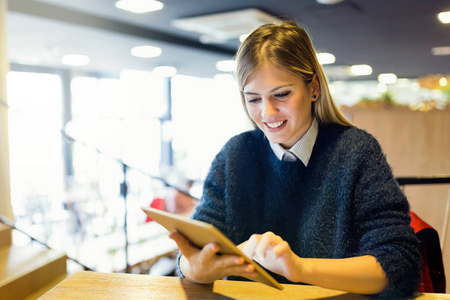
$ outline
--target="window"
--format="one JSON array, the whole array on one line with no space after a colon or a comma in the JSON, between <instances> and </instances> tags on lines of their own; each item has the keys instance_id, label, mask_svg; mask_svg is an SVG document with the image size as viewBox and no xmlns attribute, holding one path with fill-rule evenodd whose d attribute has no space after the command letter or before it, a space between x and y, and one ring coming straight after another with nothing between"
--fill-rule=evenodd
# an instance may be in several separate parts
<instances>
[{"instance_id":1,"label":"window","mask_svg":"<svg viewBox=\"0 0 450 300\"><path fill-rule=\"evenodd\" d=\"M61 206L62 182L61 136L59 131L61 126L61 83L59 75L41 73L9 72L7 76L9 111L9 130L11 185L11 194L13 211L17 219L27 216L24 220L28 224L43 223L58 212Z\"/></svg>"},{"instance_id":2,"label":"window","mask_svg":"<svg viewBox=\"0 0 450 300\"><path fill-rule=\"evenodd\" d=\"M244 111L242 105L237 84L232 78L223 78L209 79L181 76L173 77L172 86L172 97L173 139L174 163L177 168L184 172L186 176L193 179L204 178L214 157L231 137L242 132L253 128Z\"/></svg>"}]
</instances>

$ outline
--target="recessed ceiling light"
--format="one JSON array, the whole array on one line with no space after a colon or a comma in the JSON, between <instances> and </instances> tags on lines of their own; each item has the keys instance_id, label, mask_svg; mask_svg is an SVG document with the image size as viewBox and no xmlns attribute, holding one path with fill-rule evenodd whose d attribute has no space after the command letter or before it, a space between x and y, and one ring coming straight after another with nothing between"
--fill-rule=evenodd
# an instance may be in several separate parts
<instances>
[{"instance_id":1,"label":"recessed ceiling light","mask_svg":"<svg viewBox=\"0 0 450 300\"><path fill-rule=\"evenodd\" d=\"M153 72L158 75L164 77L171 77L177 74L177 70L175 67L169 66L158 66L153 69Z\"/></svg>"},{"instance_id":2,"label":"recessed ceiling light","mask_svg":"<svg viewBox=\"0 0 450 300\"><path fill-rule=\"evenodd\" d=\"M89 57L85 55L75 54L69 54L71 55L66 55L61 58L61 62L65 65L76 66L80 66L87 65L89 62Z\"/></svg>"},{"instance_id":3,"label":"recessed ceiling light","mask_svg":"<svg viewBox=\"0 0 450 300\"><path fill-rule=\"evenodd\" d=\"M442 12L438 14L438 18L442 23L446 24L450 23L450 11L446 11L448 12Z\"/></svg>"},{"instance_id":4,"label":"recessed ceiling light","mask_svg":"<svg viewBox=\"0 0 450 300\"><path fill-rule=\"evenodd\" d=\"M378 79L379 82L381 83L388 84L392 84L396 82L397 80L397 76L395 74L391 73L382 73L384 74L379 74Z\"/></svg>"},{"instance_id":5,"label":"recessed ceiling light","mask_svg":"<svg viewBox=\"0 0 450 300\"><path fill-rule=\"evenodd\" d=\"M431 53L438 56L441 55L450 55L450 46L445 46L441 47L435 47L431 49Z\"/></svg>"},{"instance_id":6,"label":"recessed ceiling light","mask_svg":"<svg viewBox=\"0 0 450 300\"><path fill-rule=\"evenodd\" d=\"M118 8L135 13L145 13L147 12L159 10L163 8L163 3L153 0L120 0L115 3L115 6Z\"/></svg>"},{"instance_id":7,"label":"recessed ceiling light","mask_svg":"<svg viewBox=\"0 0 450 300\"><path fill-rule=\"evenodd\" d=\"M149 46L138 46L131 49L131 54L134 56L144 58L149 58L161 56L162 52L161 48L157 47Z\"/></svg>"},{"instance_id":8,"label":"recessed ceiling light","mask_svg":"<svg viewBox=\"0 0 450 300\"><path fill-rule=\"evenodd\" d=\"M336 60L334 55L330 53L318 53L317 56L318 60L320 64L333 64L335 61Z\"/></svg>"},{"instance_id":9,"label":"recessed ceiling light","mask_svg":"<svg viewBox=\"0 0 450 300\"><path fill-rule=\"evenodd\" d=\"M227 60L223 61L219 61L216 63L216 67L219 71L228 72L232 72L236 70L236 61L232 60Z\"/></svg>"},{"instance_id":10,"label":"recessed ceiling light","mask_svg":"<svg viewBox=\"0 0 450 300\"><path fill-rule=\"evenodd\" d=\"M326 5L330 5L339 3L343 1L344 0L316 0L317 3Z\"/></svg>"},{"instance_id":11,"label":"recessed ceiling light","mask_svg":"<svg viewBox=\"0 0 450 300\"><path fill-rule=\"evenodd\" d=\"M363 76L372 74L372 70L373 71L371 66L366 64L362 64L358 65L355 65L351 66L350 71L353 75L358 76Z\"/></svg>"}]
</instances>

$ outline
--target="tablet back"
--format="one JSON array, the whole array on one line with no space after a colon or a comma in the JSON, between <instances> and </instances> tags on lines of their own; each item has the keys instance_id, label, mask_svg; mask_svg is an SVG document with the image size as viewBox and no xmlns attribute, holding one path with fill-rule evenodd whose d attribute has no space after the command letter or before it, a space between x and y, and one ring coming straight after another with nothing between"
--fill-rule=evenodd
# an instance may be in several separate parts
<instances>
[{"instance_id":1,"label":"tablet back","mask_svg":"<svg viewBox=\"0 0 450 300\"><path fill-rule=\"evenodd\" d=\"M147 207L141 207L144 212L158 223L165 227L168 231L172 232L174 231L178 232L188 239L192 244L200 249L209 243L215 243L220 246L220 254L230 254L242 256L246 262L252 264L258 273L258 277L256 278L247 277L248 279L260 282L279 289L284 289L281 285L260 266L255 262L246 256L237 248L235 244L216 228L212 224L173 214L163 211Z\"/></svg>"}]
</instances>

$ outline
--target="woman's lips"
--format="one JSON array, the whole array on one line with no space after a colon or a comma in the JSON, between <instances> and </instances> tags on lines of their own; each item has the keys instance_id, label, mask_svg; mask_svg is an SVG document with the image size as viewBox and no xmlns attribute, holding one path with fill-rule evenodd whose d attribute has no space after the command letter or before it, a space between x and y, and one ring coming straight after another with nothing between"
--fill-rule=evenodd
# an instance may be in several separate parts
<instances>
[{"instance_id":1,"label":"woman's lips","mask_svg":"<svg viewBox=\"0 0 450 300\"><path fill-rule=\"evenodd\" d=\"M287 120L282 120L284 121L272 122L266 122L264 123L269 132L276 132L284 128L285 124L286 124Z\"/></svg>"}]
</instances>

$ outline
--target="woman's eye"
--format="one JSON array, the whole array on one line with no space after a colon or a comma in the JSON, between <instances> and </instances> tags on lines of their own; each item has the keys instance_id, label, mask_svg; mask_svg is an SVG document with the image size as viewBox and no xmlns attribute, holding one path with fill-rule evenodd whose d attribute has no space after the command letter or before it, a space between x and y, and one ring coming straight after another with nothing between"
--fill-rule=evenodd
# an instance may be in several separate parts
<instances>
[{"instance_id":1,"label":"woman's eye","mask_svg":"<svg viewBox=\"0 0 450 300\"><path fill-rule=\"evenodd\" d=\"M279 93L275 94L275 97L279 98L283 98L288 96L291 92L289 91L281 93Z\"/></svg>"},{"instance_id":2,"label":"woman's eye","mask_svg":"<svg viewBox=\"0 0 450 300\"><path fill-rule=\"evenodd\" d=\"M262 98L254 98L252 99L251 99L246 100L250 103L254 103L260 100Z\"/></svg>"}]
</instances>

